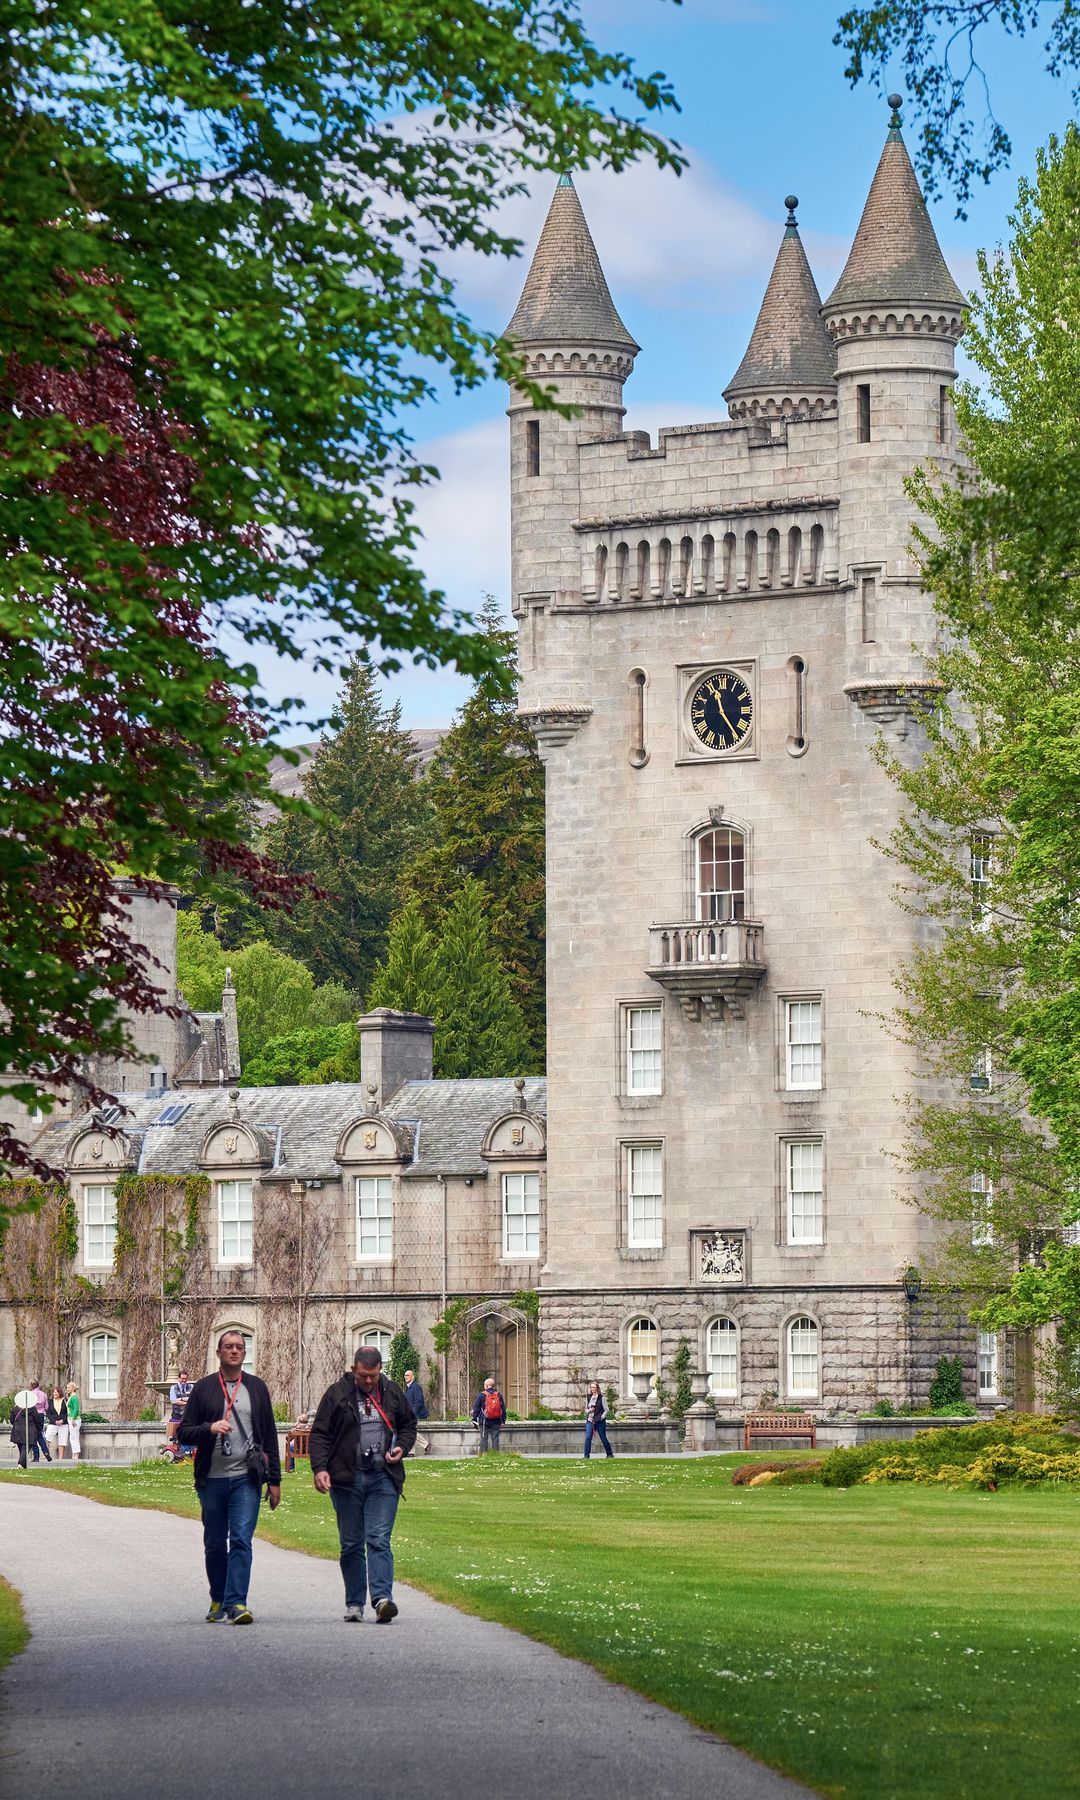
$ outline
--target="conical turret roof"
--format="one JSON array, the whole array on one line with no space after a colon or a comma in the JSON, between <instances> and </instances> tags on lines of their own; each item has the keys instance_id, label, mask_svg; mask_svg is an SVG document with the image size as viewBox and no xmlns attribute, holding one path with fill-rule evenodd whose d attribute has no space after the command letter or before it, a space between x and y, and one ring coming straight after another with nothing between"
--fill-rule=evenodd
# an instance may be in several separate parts
<instances>
[{"instance_id":1,"label":"conical turret roof","mask_svg":"<svg viewBox=\"0 0 1080 1800\"><path fill-rule=\"evenodd\" d=\"M790 195L785 202L789 209L787 225L747 350L723 397L730 402L750 393L781 399L808 392L829 393L835 390L835 354L820 316L820 296L802 244L794 212L798 200Z\"/></svg>"},{"instance_id":2,"label":"conical turret roof","mask_svg":"<svg viewBox=\"0 0 1080 1800\"><path fill-rule=\"evenodd\" d=\"M566 173L559 179L518 305L504 335L520 344L552 342L595 343L624 346L636 352L639 348L623 324L614 305L572 178Z\"/></svg>"},{"instance_id":3,"label":"conical turret roof","mask_svg":"<svg viewBox=\"0 0 1080 1800\"><path fill-rule=\"evenodd\" d=\"M825 304L825 310L861 305L908 301L955 306L965 305L965 297L949 273L899 127L899 96L889 96L893 111L890 128L844 271Z\"/></svg>"}]
</instances>

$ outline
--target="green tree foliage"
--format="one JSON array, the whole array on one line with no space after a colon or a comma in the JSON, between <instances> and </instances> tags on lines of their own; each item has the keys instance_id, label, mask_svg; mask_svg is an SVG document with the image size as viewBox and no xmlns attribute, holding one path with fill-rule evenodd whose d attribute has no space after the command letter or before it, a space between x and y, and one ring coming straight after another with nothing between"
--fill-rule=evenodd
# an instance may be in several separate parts
<instances>
[{"instance_id":1,"label":"green tree foliage","mask_svg":"<svg viewBox=\"0 0 1080 1800\"><path fill-rule=\"evenodd\" d=\"M389 930L385 960L377 970L368 995L368 1008L388 1006L398 1010L434 1015L439 981L435 940L425 925L419 901L413 897L394 917Z\"/></svg>"},{"instance_id":2,"label":"green tree foliage","mask_svg":"<svg viewBox=\"0 0 1080 1800\"><path fill-rule=\"evenodd\" d=\"M269 1039L243 1068L241 1085L249 1087L310 1084L326 1080L358 1078L358 1058L356 1077L340 1077L322 1074L323 1070L347 1057L351 1040L357 1036L355 1024L350 1022L295 1031Z\"/></svg>"},{"instance_id":3,"label":"green tree foliage","mask_svg":"<svg viewBox=\"0 0 1080 1800\"><path fill-rule=\"evenodd\" d=\"M388 1350L386 1364L386 1373L392 1381L403 1386L405 1370L411 1370L416 1374L421 1368L419 1354L411 1339L409 1324L407 1320L393 1335Z\"/></svg>"},{"instance_id":4,"label":"green tree foliage","mask_svg":"<svg viewBox=\"0 0 1080 1800\"><path fill-rule=\"evenodd\" d=\"M438 988L436 1001L435 1072L438 1077L492 1077L522 1074L528 1070L529 1047L523 1019L511 993L509 983L492 945L485 914L485 894L480 882L471 876L465 880L444 921L437 959Z\"/></svg>"},{"instance_id":5,"label":"green tree foliage","mask_svg":"<svg viewBox=\"0 0 1080 1800\"><path fill-rule=\"evenodd\" d=\"M227 952L215 937L203 930L192 912L181 912L177 921L177 978L186 1002L195 1011L219 1011L226 968L231 966L235 988L243 1079L248 1080L248 1065L273 1041L295 1032L312 1032L354 1020L358 1011L358 999L343 986L334 982L317 986L308 968L262 940ZM329 1044L323 1055L333 1053Z\"/></svg>"},{"instance_id":6,"label":"green tree foliage","mask_svg":"<svg viewBox=\"0 0 1080 1800\"><path fill-rule=\"evenodd\" d=\"M955 1404L962 1404L965 1400L963 1384L961 1360L959 1356L951 1358L942 1356L937 1361L935 1373L930 1385L928 1399L931 1410Z\"/></svg>"},{"instance_id":7,"label":"green tree foliage","mask_svg":"<svg viewBox=\"0 0 1080 1800\"><path fill-rule=\"evenodd\" d=\"M434 922L444 917L467 875L481 882L488 900L487 918L492 944L509 978L511 991L526 1023L532 1068L545 1067L545 885L544 774L531 737L516 712L516 640L503 625L497 603L489 595L482 610L482 622L500 678L482 674L432 762L423 781L434 814L436 841L410 865L402 886L420 900L425 918Z\"/></svg>"},{"instance_id":8,"label":"green tree foliage","mask_svg":"<svg viewBox=\"0 0 1080 1800\"><path fill-rule=\"evenodd\" d=\"M50 1069L75 1084L86 1053L123 1045L121 1011L159 1008L152 971L125 947L107 885L115 867L205 894L245 862L242 812L250 798L266 798L272 742L253 730L244 704L263 710L246 645L337 667L345 643L360 638L388 668L411 656L476 672L487 665L488 640L427 587L414 565L416 487L432 473L415 460L406 431L410 411L431 397L433 371L462 387L523 373L513 348L463 315L444 269L447 254L515 255L521 246L498 227L498 210L538 170L682 159L646 122L674 103L666 82L593 45L575 0L464 0L449 11L426 0L325 0L314 23L287 7L228 0L192 7L8 0L0 107L0 304L4 344L0 471L6 552L0 563L0 883L0 1063L19 1098L33 1101Z\"/></svg>"},{"instance_id":9,"label":"green tree foliage","mask_svg":"<svg viewBox=\"0 0 1080 1800\"><path fill-rule=\"evenodd\" d=\"M909 809L890 847L906 873L907 901L935 924L926 945L901 973L901 1028L922 1054L937 1091L914 1098L911 1166L926 1179L926 1208L951 1224L946 1259L951 1277L985 1299L1076 1214L1080 1145L1080 807L1080 511L1080 264L1063 250L1080 227L1080 136L1072 129L1040 155L1036 181L1021 182L1008 257L981 258L982 292L973 305L966 343L985 385L960 389L956 417L974 462L970 473L949 484L924 474L912 486L930 521L919 552L947 647L936 663L943 699L929 723L929 751L915 769L890 762Z\"/></svg>"},{"instance_id":10,"label":"green tree foliage","mask_svg":"<svg viewBox=\"0 0 1080 1800\"><path fill-rule=\"evenodd\" d=\"M917 161L927 192L938 193L942 181L953 188L962 218L973 184L986 181L1011 158L1012 144L1007 130L994 114L986 72L978 57L986 40L1000 48L1037 30L1046 71L1056 77L1067 76L1080 65L1080 17L1074 0L892 0L873 0L873 4L852 6L841 15L833 42L848 52L846 75L853 85L865 79L880 90L896 83L895 68L903 68L903 83L922 121ZM1074 109L1080 102L1080 83L1074 78L1070 96ZM975 87L975 115L968 110L968 90Z\"/></svg>"},{"instance_id":11,"label":"green tree foliage","mask_svg":"<svg viewBox=\"0 0 1080 1800\"><path fill-rule=\"evenodd\" d=\"M347 681L330 721L329 731L303 773L303 793L311 811L293 812L271 824L266 834L266 848L288 872L313 878L322 893L302 895L291 911L276 914L270 929L280 947L303 962L319 981L338 981L364 993L385 947L402 867L424 839L427 813L415 775L415 752L411 737L400 726L400 708L382 705L375 672L358 657L350 664Z\"/></svg>"},{"instance_id":12,"label":"green tree foliage","mask_svg":"<svg viewBox=\"0 0 1080 1800\"><path fill-rule=\"evenodd\" d=\"M529 1047L523 1019L513 998L507 978L492 945L485 914L486 896L480 881L467 876L443 922L440 940L432 955L432 941L424 930L417 903L412 901L396 922L391 935L391 959L378 971L368 1003L428 1012L435 1020L434 1071L437 1078L514 1076L529 1070ZM401 979L400 987L392 978L395 970ZM426 999L425 1006L412 1004Z\"/></svg>"}]
</instances>

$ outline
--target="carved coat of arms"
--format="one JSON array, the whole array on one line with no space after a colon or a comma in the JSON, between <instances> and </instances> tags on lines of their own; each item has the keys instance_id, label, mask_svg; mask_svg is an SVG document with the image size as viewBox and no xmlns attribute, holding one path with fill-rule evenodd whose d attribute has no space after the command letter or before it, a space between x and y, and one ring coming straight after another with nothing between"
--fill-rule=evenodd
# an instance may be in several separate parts
<instances>
[{"instance_id":1,"label":"carved coat of arms","mask_svg":"<svg viewBox=\"0 0 1080 1800\"><path fill-rule=\"evenodd\" d=\"M365 1150L373 1150L377 1147L378 1139L377 1129L366 1129L363 1134L363 1142Z\"/></svg>"},{"instance_id":2,"label":"carved coat of arms","mask_svg":"<svg viewBox=\"0 0 1080 1800\"><path fill-rule=\"evenodd\" d=\"M741 1234L718 1231L699 1238L700 1278L722 1283L739 1284L745 1280L745 1241Z\"/></svg>"}]
</instances>

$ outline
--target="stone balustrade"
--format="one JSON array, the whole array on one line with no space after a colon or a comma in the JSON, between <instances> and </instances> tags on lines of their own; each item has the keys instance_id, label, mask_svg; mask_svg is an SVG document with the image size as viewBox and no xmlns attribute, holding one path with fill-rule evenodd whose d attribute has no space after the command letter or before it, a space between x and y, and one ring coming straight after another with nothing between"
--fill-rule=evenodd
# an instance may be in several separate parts
<instances>
[{"instance_id":1,"label":"stone balustrade","mask_svg":"<svg viewBox=\"0 0 1080 1800\"><path fill-rule=\"evenodd\" d=\"M825 502L813 510L771 509L728 518L698 517L668 522L627 521L581 525L581 598L586 604L685 601L766 593L775 590L834 586L840 577L836 506Z\"/></svg>"},{"instance_id":2,"label":"stone balustrade","mask_svg":"<svg viewBox=\"0 0 1080 1800\"><path fill-rule=\"evenodd\" d=\"M650 926L646 974L678 999L688 1016L697 1017L701 1009L718 1017L723 1006L739 1017L743 1000L753 994L766 972L763 925L758 922L742 920L726 922L691 921Z\"/></svg>"}]
</instances>

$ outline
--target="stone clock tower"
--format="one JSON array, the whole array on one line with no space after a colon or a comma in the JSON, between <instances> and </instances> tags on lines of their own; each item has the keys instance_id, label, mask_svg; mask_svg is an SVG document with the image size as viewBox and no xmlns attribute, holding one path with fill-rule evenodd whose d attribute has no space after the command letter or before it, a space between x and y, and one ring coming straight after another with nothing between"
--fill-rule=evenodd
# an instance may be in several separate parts
<instances>
[{"instance_id":1,"label":"stone clock tower","mask_svg":"<svg viewBox=\"0 0 1080 1800\"><path fill-rule=\"evenodd\" d=\"M905 1051L876 1020L893 1002L892 976L917 927L894 904L890 868L871 843L890 832L897 794L870 754L879 731L917 751L922 658L933 619L908 547L913 514L903 481L916 466L955 459L950 394L965 302L943 259L894 114L847 265L823 306L800 239L794 198L751 342L725 393L729 420L626 435L621 394L639 349L616 310L570 176L561 177L510 331L534 375L581 409L573 419L537 413L520 394L510 402L514 609L520 632L523 708L547 765L549 1128L541 1377L546 1402L572 1408L590 1376L629 1394L634 1371L665 1371L684 1336L721 1409L737 1411L771 1398L821 1409L922 1396L935 1355L959 1347L974 1366L975 1334L931 1328L902 1285L927 1232L890 1154L901 1145L900 1099L916 1079Z\"/></svg>"}]
</instances>

